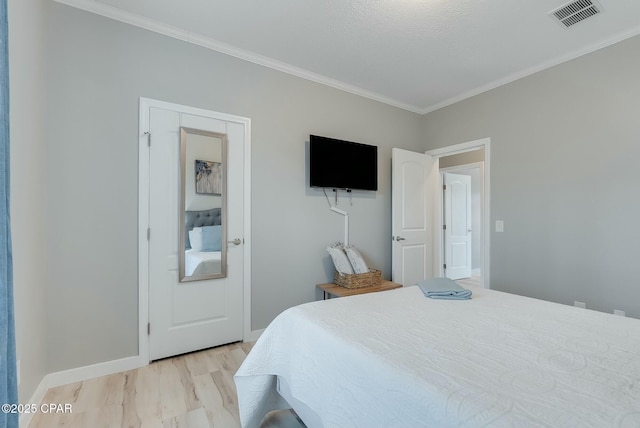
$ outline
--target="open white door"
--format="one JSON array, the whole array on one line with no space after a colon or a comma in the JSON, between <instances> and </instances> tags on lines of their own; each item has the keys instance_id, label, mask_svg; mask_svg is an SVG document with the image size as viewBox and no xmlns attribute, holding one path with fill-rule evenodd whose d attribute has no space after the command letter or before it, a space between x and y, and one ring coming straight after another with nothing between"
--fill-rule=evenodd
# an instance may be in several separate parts
<instances>
[{"instance_id":1,"label":"open white door","mask_svg":"<svg viewBox=\"0 0 640 428\"><path fill-rule=\"evenodd\" d=\"M428 155L395 148L392 148L392 281L407 286L415 285L418 281L433 276L433 234L435 197L440 193L436 191L438 176L438 160Z\"/></svg>"},{"instance_id":2,"label":"open white door","mask_svg":"<svg viewBox=\"0 0 640 428\"><path fill-rule=\"evenodd\" d=\"M445 276L451 279L469 278L471 274L471 259L472 255L471 240L471 176L449 173L443 173L444 187L444 212Z\"/></svg>"}]
</instances>

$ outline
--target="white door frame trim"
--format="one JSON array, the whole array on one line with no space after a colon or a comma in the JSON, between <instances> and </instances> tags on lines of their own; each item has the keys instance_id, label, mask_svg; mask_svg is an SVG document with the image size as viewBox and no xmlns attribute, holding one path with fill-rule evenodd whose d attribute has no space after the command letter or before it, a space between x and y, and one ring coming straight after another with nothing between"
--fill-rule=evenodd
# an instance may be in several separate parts
<instances>
[{"instance_id":1,"label":"white door frame trim","mask_svg":"<svg viewBox=\"0 0 640 428\"><path fill-rule=\"evenodd\" d=\"M431 150L425 153L439 159L439 158L476 150L484 148L483 201L482 199L483 210L482 229L483 252L482 279L484 288L491 288L490 275L490 237L491 233L490 200L490 153L491 139L489 137L480 139L445 147ZM439 276L443 276L443 240L441 230L440 233L435 233L434 236L438 241L434 246L436 253L434 259L435 265ZM436 198L436 225L443 225L442 197ZM438 187L442 189L442 181ZM443 176L439 173L441 182Z\"/></svg>"},{"instance_id":2,"label":"white door frame trim","mask_svg":"<svg viewBox=\"0 0 640 428\"><path fill-rule=\"evenodd\" d=\"M147 331L147 326L149 322L149 242L147 238L147 230L149 223L149 207L150 191L149 187L150 157L150 148L148 144L148 135L150 124L149 109L153 107L175 111L182 113L209 117L229 122L234 122L242 124L245 130L244 149L244 225L244 234L243 255L244 259L243 282L243 341L250 341L261 332L251 332L251 196L251 119L243 117L141 97L139 101L139 134L138 138L139 154L138 224L138 293L139 333L138 356L148 364L150 355L149 338Z\"/></svg>"},{"instance_id":3,"label":"white door frame trim","mask_svg":"<svg viewBox=\"0 0 640 428\"><path fill-rule=\"evenodd\" d=\"M458 171L462 171L470 169L478 169L476 168L483 169L484 167L484 162L480 161L481 162L475 162L467 164L457 165L438 169L441 174L448 173L455 173Z\"/></svg>"}]
</instances>

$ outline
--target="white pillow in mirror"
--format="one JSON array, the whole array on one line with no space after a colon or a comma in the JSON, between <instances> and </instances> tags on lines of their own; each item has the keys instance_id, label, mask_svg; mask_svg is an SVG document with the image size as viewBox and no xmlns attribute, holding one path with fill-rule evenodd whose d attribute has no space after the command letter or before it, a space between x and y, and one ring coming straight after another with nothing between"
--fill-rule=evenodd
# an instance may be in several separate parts
<instances>
[{"instance_id":1,"label":"white pillow in mirror","mask_svg":"<svg viewBox=\"0 0 640 428\"><path fill-rule=\"evenodd\" d=\"M200 227L195 227L190 231L189 232L189 237L191 249L195 251L201 251L202 249L202 228Z\"/></svg>"},{"instance_id":2,"label":"white pillow in mirror","mask_svg":"<svg viewBox=\"0 0 640 428\"><path fill-rule=\"evenodd\" d=\"M351 265L352 265L353 269L356 274L363 273L368 273L369 269L366 263L358 250L353 246L349 246L344 248L346 254Z\"/></svg>"},{"instance_id":3,"label":"white pillow in mirror","mask_svg":"<svg viewBox=\"0 0 640 428\"><path fill-rule=\"evenodd\" d=\"M341 273L346 274L353 274L354 272L352 267L341 245L339 246L333 246L327 247L327 251L328 251L333 261L336 270Z\"/></svg>"}]
</instances>

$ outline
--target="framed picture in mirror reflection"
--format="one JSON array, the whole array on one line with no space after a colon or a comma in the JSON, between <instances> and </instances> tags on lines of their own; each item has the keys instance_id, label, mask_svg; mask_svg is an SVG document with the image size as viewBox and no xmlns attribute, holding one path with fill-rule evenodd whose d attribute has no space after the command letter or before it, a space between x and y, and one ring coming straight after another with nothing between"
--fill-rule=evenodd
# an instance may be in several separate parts
<instances>
[{"instance_id":1,"label":"framed picture in mirror reflection","mask_svg":"<svg viewBox=\"0 0 640 428\"><path fill-rule=\"evenodd\" d=\"M196 193L201 194L218 195L222 195L222 169L223 165L219 162L200 160L195 160L195 181Z\"/></svg>"}]
</instances>

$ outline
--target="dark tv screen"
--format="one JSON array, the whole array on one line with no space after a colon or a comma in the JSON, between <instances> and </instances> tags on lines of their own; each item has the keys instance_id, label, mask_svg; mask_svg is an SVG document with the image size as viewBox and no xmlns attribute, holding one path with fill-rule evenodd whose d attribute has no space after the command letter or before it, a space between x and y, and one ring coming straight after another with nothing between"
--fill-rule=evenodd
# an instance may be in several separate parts
<instances>
[{"instance_id":1,"label":"dark tv screen","mask_svg":"<svg viewBox=\"0 0 640 428\"><path fill-rule=\"evenodd\" d=\"M377 190L377 146L352 142L314 135L310 135L310 187L364 190Z\"/></svg>"}]
</instances>

